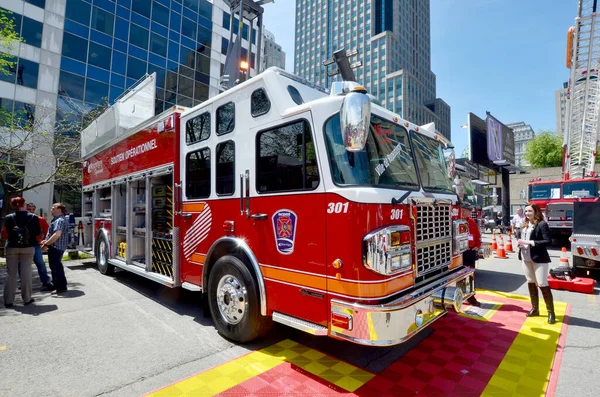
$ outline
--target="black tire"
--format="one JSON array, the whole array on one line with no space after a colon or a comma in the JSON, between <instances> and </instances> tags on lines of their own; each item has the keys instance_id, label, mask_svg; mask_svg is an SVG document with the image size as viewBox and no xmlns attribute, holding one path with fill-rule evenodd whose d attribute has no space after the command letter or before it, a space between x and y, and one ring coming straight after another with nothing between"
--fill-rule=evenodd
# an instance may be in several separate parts
<instances>
[{"instance_id":1,"label":"black tire","mask_svg":"<svg viewBox=\"0 0 600 397\"><path fill-rule=\"evenodd\" d=\"M109 251L109 243L106 237L103 233L99 233L96 240L96 248L95 253L97 266L100 272L105 275L110 275L114 274L115 267L107 262L110 256Z\"/></svg>"},{"instance_id":2,"label":"black tire","mask_svg":"<svg viewBox=\"0 0 600 397\"><path fill-rule=\"evenodd\" d=\"M252 275L250 271L240 259L232 256L222 256L215 264L210 273L208 283L208 301L211 315L218 332L228 339L241 343L249 342L267 333L272 326L272 322L270 318L262 316L260 312L260 302L257 282ZM222 296L218 297L219 292Z\"/></svg>"}]
</instances>

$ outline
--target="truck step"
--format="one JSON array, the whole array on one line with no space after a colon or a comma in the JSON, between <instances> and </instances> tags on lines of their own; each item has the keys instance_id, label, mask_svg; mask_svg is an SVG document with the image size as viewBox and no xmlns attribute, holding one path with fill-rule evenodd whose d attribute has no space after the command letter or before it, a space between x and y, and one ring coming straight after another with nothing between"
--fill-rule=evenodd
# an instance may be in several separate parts
<instances>
[{"instance_id":1,"label":"truck step","mask_svg":"<svg viewBox=\"0 0 600 397\"><path fill-rule=\"evenodd\" d=\"M322 336L326 336L328 333L328 329L318 324L313 323L284 314L277 312L273 312L272 317L274 321L291 327L305 332L313 335Z\"/></svg>"}]
</instances>

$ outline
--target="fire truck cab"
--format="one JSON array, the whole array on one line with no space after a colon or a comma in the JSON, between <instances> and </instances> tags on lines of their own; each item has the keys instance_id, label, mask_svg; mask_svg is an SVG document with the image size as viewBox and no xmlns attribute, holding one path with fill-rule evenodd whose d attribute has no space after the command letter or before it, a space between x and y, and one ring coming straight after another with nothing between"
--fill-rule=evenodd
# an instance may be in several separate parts
<instances>
[{"instance_id":1,"label":"fire truck cab","mask_svg":"<svg viewBox=\"0 0 600 397\"><path fill-rule=\"evenodd\" d=\"M461 217L443 154L443 146L433 130L414 125L370 101L363 88L354 83L338 83L330 96L301 79L274 67L259 75L190 109L174 108L140 124L84 157L84 207L90 217L97 265L102 273L111 273L116 266L166 285L200 292L198 302L204 301L220 334L243 343L265 334L273 320L315 335L326 335L360 344L380 346L400 344L452 309L459 311L463 301L475 293L473 269L462 267L462 253L468 246L468 225Z\"/></svg>"}]
</instances>

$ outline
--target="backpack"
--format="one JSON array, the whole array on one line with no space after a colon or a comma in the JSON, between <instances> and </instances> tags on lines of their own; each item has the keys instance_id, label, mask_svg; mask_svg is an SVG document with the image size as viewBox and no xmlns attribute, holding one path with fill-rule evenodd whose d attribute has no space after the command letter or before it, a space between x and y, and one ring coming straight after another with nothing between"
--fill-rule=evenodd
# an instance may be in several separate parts
<instances>
[{"instance_id":1,"label":"backpack","mask_svg":"<svg viewBox=\"0 0 600 397\"><path fill-rule=\"evenodd\" d=\"M22 248L31 246L30 241L30 235L29 230L27 227L30 222L34 217L34 215L29 215L28 217L29 219L26 224L22 227L18 226L16 220L16 216L13 215L11 218L14 225L12 229L7 229L9 236L8 241L13 247Z\"/></svg>"}]
</instances>

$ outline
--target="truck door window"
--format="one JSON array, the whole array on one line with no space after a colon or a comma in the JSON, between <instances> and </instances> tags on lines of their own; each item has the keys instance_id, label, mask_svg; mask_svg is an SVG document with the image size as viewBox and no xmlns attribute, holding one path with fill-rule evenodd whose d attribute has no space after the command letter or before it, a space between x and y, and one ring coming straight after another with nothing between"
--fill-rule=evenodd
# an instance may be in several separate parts
<instances>
[{"instance_id":1,"label":"truck door window","mask_svg":"<svg viewBox=\"0 0 600 397\"><path fill-rule=\"evenodd\" d=\"M211 153L209 148L204 148L187 154L186 161L186 196L188 199L209 198L211 191L211 168L210 157Z\"/></svg>"},{"instance_id":2,"label":"truck door window","mask_svg":"<svg viewBox=\"0 0 600 397\"><path fill-rule=\"evenodd\" d=\"M313 190L318 186L320 179L310 127L307 121L302 120L297 122L260 132L257 137L257 171L256 190L261 193L301 190Z\"/></svg>"},{"instance_id":3,"label":"truck door window","mask_svg":"<svg viewBox=\"0 0 600 397\"><path fill-rule=\"evenodd\" d=\"M217 108L216 115L217 126L216 133L218 135L222 135L233 131L235 127L235 106L232 101Z\"/></svg>"},{"instance_id":4,"label":"truck door window","mask_svg":"<svg viewBox=\"0 0 600 397\"><path fill-rule=\"evenodd\" d=\"M191 119L186 122L186 142L188 145L208 139L210 136L210 112L206 112L202 114Z\"/></svg>"},{"instance_id":5,"label":"truck door window","mask_svg":"<svg viewBox=\"0 0 600 397\"><path fill-rule=\"evenodd\" d=\"M260 89L254 91L251 96L251 114L254 118L265 114L269 112L271 104L267 94L264 89L260 88Z\"/></svg>"},{"instance_id":6,"label":"truck door window","mask_svg":"<svg viewBox=\"0 0 600 397\"><path fill-rule=\"evenodd\" d=\"M219 195L233 195L235 188L234 178L235 172L235 144L232 140L217 144L216 149L216 193Z\"/></svg>"}]
</instances>

